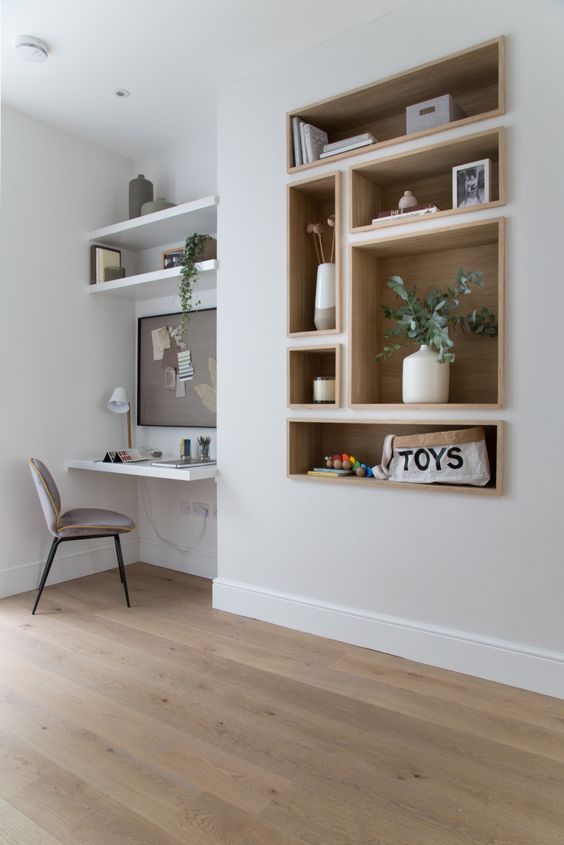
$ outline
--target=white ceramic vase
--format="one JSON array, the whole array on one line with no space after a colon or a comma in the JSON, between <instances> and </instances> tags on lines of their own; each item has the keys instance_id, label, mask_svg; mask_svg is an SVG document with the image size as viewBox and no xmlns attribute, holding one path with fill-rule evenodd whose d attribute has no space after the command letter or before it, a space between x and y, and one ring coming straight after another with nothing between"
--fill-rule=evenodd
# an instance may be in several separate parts
<instances>
[{"instance_id":1,"label":"white ceramic vase","mask_svg":"<svg viewBox=\"0 0 564 845\"><path fill-rule=\"evenodd\" d=\"M314 324L317 330L321 331L326 330L335 329L336 325L336 305L335 282L335 263L323 263L318 266L317 275L315 303Z\"/></svg>"},{"instance_id":2,"label":"white ceramic vase","mask_svg":"<svg viewBox=\"0 0 564 845\"><path fill-rule=\"evenodd\" d=\"M450 365L446 363L438 364L438 353L426 345L422 345L418 351L406 357L403 362L403 402L407 404L448 403L449 385Z\"/></svg>"},{"instance_id":3,"label":"white ceramic vase","mask_svg":"<svg viewBox=\"0 0 564 845\"><path fill-rule=\"evenodd\" d=\"M398 205L398 209L401 211L406 211L418 204L417 199L410 190L406 190L403 195L400 199Z\"/></svg>"}]
</instances>

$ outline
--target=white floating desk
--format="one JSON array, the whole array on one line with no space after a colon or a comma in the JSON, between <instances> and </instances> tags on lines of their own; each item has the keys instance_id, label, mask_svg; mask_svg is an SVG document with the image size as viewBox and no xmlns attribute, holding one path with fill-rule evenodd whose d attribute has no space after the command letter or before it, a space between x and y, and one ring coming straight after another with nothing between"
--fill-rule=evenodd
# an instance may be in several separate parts
<instances>
[{"instance_id":1,"label":"white floating desk","mask_svg":"<svg viewBox=\"0 0 564 845\"><path fill-rule=\"evenodd\" d=\"M133 477L141 477L167 479L181 481L194 481L217 477L217 465L201 466L187 469L183 468L179 469L153 466L150 460L128 464L115 464L92 460L82 459L66 459L65 464L65 470L75 469L122 475Z\"/></svg>"}]
</instances>

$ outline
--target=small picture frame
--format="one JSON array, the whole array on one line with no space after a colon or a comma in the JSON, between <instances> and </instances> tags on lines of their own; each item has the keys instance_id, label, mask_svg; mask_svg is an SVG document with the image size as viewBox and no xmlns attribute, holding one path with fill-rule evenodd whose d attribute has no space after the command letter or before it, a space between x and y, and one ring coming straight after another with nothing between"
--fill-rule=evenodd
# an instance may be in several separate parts
<instances>
[{"instance_id":1,"label":"small picture frame","mask_svg":"<svg viewBox=\"0 0 564 845\"><path fill-rule=\"evenodd\" d=\"M106 270L108 268L121 268L121 251L100 245L91 245L91 284L98 284L108 281Z\"/></svg>"},{"instance_id":2,"label":"small picture frame","mask_svg":"<svg viewBox=\"0 0 564 845\"><path fill-rule=\"evenodd\" d=\"M172 249L167 250L162 253L162 263L163 269L171 269L180 267L184 256L184 247L177 247Z\"/></svg>"},{"instance_id":3,"label":"small picture frame","mask_svg":"<svg viewBox=\"0 0 564 845\"><path fill-rule=\"evenodd\" d=\"M453 208L468 208L489 202L491 198L491 159L484 159L452 167L452 196Z\"/></svg>"}]
</instances>

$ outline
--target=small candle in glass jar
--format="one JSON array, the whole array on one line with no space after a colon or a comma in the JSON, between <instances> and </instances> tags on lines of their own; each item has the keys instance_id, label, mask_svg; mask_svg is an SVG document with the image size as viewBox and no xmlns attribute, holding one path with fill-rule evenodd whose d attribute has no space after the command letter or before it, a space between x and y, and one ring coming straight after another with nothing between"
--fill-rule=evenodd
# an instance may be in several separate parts
<instances>
[{"instance_id":1,"label":"small candle in glass jar","mask_svg":"<svg viewBox=\"0 0 564 845\"><path fill-rule=\"evenodd\" d=\"M322 376L313 378L313 402L318 404L335 402L335 376L321 377Z\"/></svg>"}]
</instances>

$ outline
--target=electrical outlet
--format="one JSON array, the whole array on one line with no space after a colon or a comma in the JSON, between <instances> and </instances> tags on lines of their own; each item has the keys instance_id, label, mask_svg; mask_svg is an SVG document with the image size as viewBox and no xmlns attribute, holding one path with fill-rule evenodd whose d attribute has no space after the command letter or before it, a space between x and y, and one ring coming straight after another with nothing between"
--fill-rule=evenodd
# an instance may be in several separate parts
<instances>
[{"instance_id":1,"label":"electrical outlet","mask_svg":"<svg viewBox=\"0 0 564 845\"><path fill-rule=\"evenodd\" d=\"M211 512L212 519L218 520L217 519L217 504L214 504L212 507L212 514Z\"/></svg>"},{"instance_id":2,"label":"electrical outlet","mask_svg":"<svg viewBox=\"0 0 564 845\"><path fill-rule=\"evenodd\" d=\"M193 503L192 512L194 516L206 518L209 516L210 511L210 507L208 503L195 502Z\"/></svg>"},{"instance_id":3,"label":"electrical outlet","mask_svg":"<svg viewBox=\"0 0 564 845\"><path fill-rule=\"evenodd\" d=\"M180 512L183 514L190 515L192 512L192 506L190 501L183 498L180 502Z\"/></svg>"}]
</instances>

